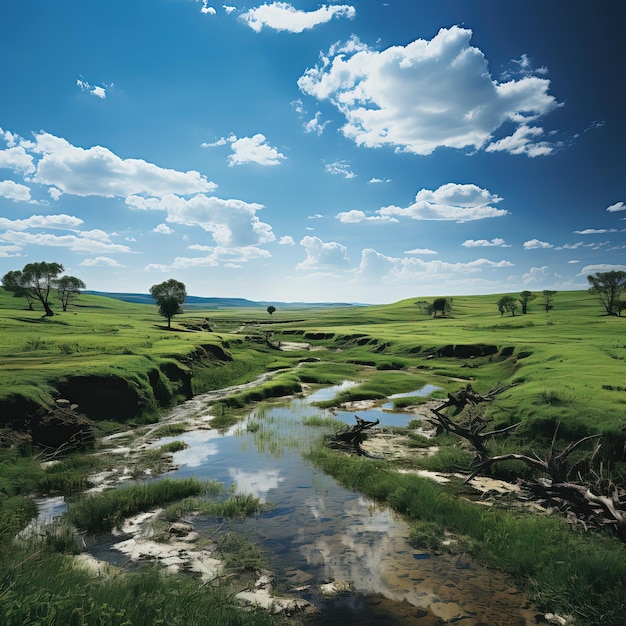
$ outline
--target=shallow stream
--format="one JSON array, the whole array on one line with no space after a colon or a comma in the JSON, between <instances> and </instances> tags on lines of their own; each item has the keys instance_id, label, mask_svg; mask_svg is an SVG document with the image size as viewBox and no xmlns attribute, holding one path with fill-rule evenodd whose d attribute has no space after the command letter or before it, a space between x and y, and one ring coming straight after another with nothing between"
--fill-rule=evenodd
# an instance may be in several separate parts
<instances>
[{"instance_id":1,"label":"shallow stream","mask_svg":"<svg viewBox=\"0 0 626 626\"><path fill-rule=\"evenodd\" d=\"M409 546L409 526L391 511L339 485L301 456L321 437L320 427L303 425L303 418L338 418L354 424L354 411L330 412L313 406L313 402L333 397L344 385L321 390L307 398L294 399L287 404L264 406L254 411L242 422L225 432L196 430L158 440L154 445L162 445L174 440L184 441L189 447L173 455L178 469L166 475L173 477L194 477L235 485L238 493L249 493L274 505L270 511L253 518L228 523L227 529L243 534L264 549L276 578L276 592L293 594L310 601L321 610L306 623L323 625L340 624L412 624L423 626L450 623L472 626L523 626L534 624L534 614L526 598L505 575L478 565L466 556L432 554ZM381 426L405 425L416 416L410 413L392 413L391 401L382 407L358 412L359 416L368 420L380 419ZM110 538L91 545L91 552L99 558L119 563L124 557L112 553ZM321 585L333 581L349 581L351 592L328 598L320 592ZM201 535L214 530L215 520L194 518L194 527ZM431 386L406 395L426 395L434 391ZM197 415L200 396L188 408ZM175 410L183 422L185 409L183 404Z\"/></svg>"}]
</instances>

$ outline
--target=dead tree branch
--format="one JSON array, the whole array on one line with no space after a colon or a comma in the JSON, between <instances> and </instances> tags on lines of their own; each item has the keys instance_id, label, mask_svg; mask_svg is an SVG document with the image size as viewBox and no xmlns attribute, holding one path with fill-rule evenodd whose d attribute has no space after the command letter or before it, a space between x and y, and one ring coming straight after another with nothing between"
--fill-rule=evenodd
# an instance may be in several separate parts
<instances>
[{"instance_id":1,"label":"dead tree branch","mask_svg":"<svg viewBox=\"0 0 626 626\"><path fill-rule=\"evenodd\" d=\"M355 415L356 424L345 430L336 432L334 436L329 439L327 443L330 447L354 449L359 456L370 456L360 446L367 438L369 430L381 422L380 420L370 421L365 420Z\"/></svg>"}]
</instances>

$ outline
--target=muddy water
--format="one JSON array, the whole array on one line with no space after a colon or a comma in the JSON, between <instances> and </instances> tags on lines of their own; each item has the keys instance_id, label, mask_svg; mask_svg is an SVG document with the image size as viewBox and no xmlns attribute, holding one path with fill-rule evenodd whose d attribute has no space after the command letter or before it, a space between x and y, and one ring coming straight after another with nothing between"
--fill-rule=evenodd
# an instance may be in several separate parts
<instances>
[{"instance_id":1,"label":"muddy water","mask_svg":"<svg viewBox=\"0 0 626 626\"><path fill-rule=\"evenodd\" d=\"M211 430L198 430L159 440L158 446L173 440L185 441L189 447L173 456L178 469L169 476L219 480L227 485L236 484L238 492L252 494L275 505L272 510L255 518L231 523L231 530L242 533L263 547L277 576L278 591L293 593L310 601L321 610L309 623L316 624L414 624L422 626L457 622L469 626L534 625L534 614L526 599L506 576L479 566L467 557L431 554L411 547L408 542L409 527L392 512L341 486L303 459L302 455L320 435L320 427L303 426L303 417L329 417L329 413L312 406L311 402L333 396L340 388L329 388L307 399L297 399L284 406L265 407L250 414L244 422L224 433ZM381 425L405 425L409 419L406 414L394 414L386 410L358 411L364 419L381 419ZM332 581L349 581L351 591L329 599L320 591L321 585ZM211 530L212 521L197 519L193 522L200 533ZM353 411L333 415L353 423Z\"/></svg>"}]
</instances>

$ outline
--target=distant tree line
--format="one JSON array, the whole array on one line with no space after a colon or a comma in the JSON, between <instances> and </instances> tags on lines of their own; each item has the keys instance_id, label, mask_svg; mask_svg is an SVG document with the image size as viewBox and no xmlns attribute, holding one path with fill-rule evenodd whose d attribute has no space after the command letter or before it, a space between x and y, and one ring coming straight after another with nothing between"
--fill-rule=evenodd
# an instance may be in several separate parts
<instances>
[{"instance_id":1,"label":"distant tree line","mask_svg":"<svg viewBox=\"0 0 626 626\"><path fill-rule=\"evenodd\" d=\"M51 306L50 298L53 294L57 295L61 303L62 310L66 312L70 301L73 297L79 294L81 289L85 289L86 285L81 279L71 276L58 276L64 272L64 266L55 262L36 262L26 264L22 270L9 271L2 278L2 286L15 297L22 297L26 299L29 310L34 310L34 303L39 302L42 306L46 316L53 316L54 312Z\"/></svg>"}]
</instances>

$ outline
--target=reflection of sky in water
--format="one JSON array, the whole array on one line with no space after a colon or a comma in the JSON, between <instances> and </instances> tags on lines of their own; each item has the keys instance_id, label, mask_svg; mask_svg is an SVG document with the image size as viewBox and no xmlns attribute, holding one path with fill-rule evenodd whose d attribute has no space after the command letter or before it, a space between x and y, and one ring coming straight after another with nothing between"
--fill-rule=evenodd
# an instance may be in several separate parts
<instances>
[{"instance_id":1,"label":"reflection of sky in water","mask_svg":"<svg viewBox=\"0 0 626 626\"><path fill-rule=\"evenodd\" d=\"M515 591L504 608L491 608L495 595L511 583L502 583L499 576L490 571L483 575L459 557L433 557L411 547L407 540L409 529L404 521L361 495L343 488L301 456L301 450L306 449L323 434L324 430L304 426L301 418L313 415L328 416L329 412L311 406L310 402L322 399L319 392L306 399L295 399L287 406L267 406L252 413L247 420L225 433L208 430L195 431L159 440L159 445L174 440L184 440L190 448L173 454L179 469L169 475L176 477L194 476L199 479L217 480L228 486L236 484L240 493L249 493L274 505L272 509L251 519L227 522L224 527L241 532L260 545L271 558L271 567L283 581L303 576L314 585L331 580L348 580L359 593L381 593L388 598L424 607L434 602L453 602L474 611L478 602L482 608L474 614L479 621L467 621L468 626L480 623L510 624L503 616L512 617L521 597ZM323 398L331 398L346 385L324 390ZM375 419L373 411L358 411L363 419ZM287 438L301 441L299 449L290 444L282 444ZM413 416L409 414L397 414L405 425ZM423 389L406 395L428 394L432 389ZM213 522L197 520L198 529ZM393 418L394 414L377 409L378 413ZM246 423L254 424L253 432L246 431ZM344 412L352 424L354 412Z\"/></svg>"},{"instance_id":2,"label":"reflection of sky in water","mask_svg":"<svg viewBox=\"0 0 626 626\"><path fill-rule=\"evenodd\" d=\"M332 399L341 392L359 384L358 382L346 380L339 385L329 387L321 389L308 396L306 400L307 403L326 401Z\"/></svg>"},{"instance_id":3,"label":"reflection of sky in water","mask_svg":"<svg viewBox=\"0 0 626 626\"><path fill-rule=\"evenodd\" d=\"M238 468L231 468L229 471L232 481L237 485L237 492L245 494L251 494L256 497L262 502L266 502L268 492L273 489L277 489L280 483L286 480L280 476L280 470L259 470L255 472L248 471Z\"/></svg>"}]
</instances>

